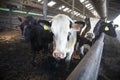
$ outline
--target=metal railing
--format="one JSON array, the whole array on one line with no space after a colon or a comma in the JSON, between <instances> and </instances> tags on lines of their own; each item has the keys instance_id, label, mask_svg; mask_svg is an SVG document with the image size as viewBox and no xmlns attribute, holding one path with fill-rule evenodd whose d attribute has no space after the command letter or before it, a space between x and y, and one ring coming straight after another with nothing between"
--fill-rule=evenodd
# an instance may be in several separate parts
<instances>
[{"instance_id":1,"label":"metal railing","mask_svg":"<svg viewBox=\"0 0 120 80\"><path fill-rule=\"evenodd\" d=\"M102 33L102 35L100 37L95 43L84 57L72 72L68 77L66 80L97 80L99 68L102 54L104 44L103 39L104 41L104 33Z\"/></svg>"}]
</instances>

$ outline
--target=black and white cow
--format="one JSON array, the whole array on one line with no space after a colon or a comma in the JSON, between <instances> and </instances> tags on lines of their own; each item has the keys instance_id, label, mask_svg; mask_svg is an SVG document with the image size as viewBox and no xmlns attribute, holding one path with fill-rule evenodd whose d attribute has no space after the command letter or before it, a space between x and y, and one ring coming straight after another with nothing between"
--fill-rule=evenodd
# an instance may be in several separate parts
<instances>
[{"instance_id":1,"label":"black and white cow","mask_svg":"<svg viewBox=\"0 0 120 80\"><path fill-rule=\"evenodd\" d=\"M36 53L39 53L40 50L44 50L44 54L48 52L48 45L53 42L53 33L49 30L45 30L44 28L48 26L50 27L51 25L52 24L45 20L40 20L36 21L32 16L27 16L24 20L23 22L22 20L19 16L19 20L21 21L21 25L20 25L22 33L23 33L24 39L26 42L30 42L33 55L33 62L32 60L33 64L35 59Z\"/></svg>"},{"instance_id":2,"label":"black and white cow","mask_svg":"<svg viewBox=\"0 0 120 80\"><path fill-rule=\"evenodd\" d=\"M53 52L53 57L57 59L65 59L65 63L66 61L68 65L69 64L71 59L72 53L73 55L74 47L76 42L77 36L77 31L79 31L80 25L76 23L76 25L71 18L64 14L59 14L57 15L52 19L51 30L53 33L54 34L55 48Z\"/></svg>"},{"instance_id":3,"label":"black and white cow","mask_svg":"<svg viewBox=\"0 0 120 80\"><path fill-rule=\"evenodd\" d=\"M94 43L100 36L102 33L103 32L108 35L112 37L116 37L116 33L115 28L112 23L113 22L106 23L108 22L104 22L102 19L92 18L86 18L85 21L84 25L85 24L84 28L83 26L81 30L77 35L77 42L79 42L79 47L78 51L80 48L80 56L83 56L85 52L84 53L85 49L89 50L90 48Z\"/></svg>"}]
</instances>

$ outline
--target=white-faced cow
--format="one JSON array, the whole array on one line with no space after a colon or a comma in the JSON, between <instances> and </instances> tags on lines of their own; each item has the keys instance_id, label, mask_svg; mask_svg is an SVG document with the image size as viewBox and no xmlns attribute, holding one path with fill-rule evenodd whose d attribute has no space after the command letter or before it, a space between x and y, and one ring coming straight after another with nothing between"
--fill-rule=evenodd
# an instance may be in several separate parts
<instances>
[{"instance_id":1,"label":"white-faced cow","mask_svg":"<svg viewBox=\"0 0 120 80\"><path fill-rule=\"evenodd\" d=\"M22 20L19 16L19 20L21 21L20 29L21 28L22 33L24 37L24 39L26 42L30 42L31 43L31 47L33 55L33 61L31 62L36 63L34 62L36 54L37 52L38 54L40 50L44 50L44 54L48 52L48 47L49 43L52 43L53 39L53 33L52 32L48 30L44 30L44 26L47 26L45 25L50 26L52 25L47 21L45 20L40 20L36 21L32 16L27 16L24 20L23 22Z\"/></svg>"},{"instance_id":2,"label":"white-faced cow","mask_svg":"<svg viewBox=\"0 0 120 80\"><path fill-rule=\"evenodd\" d=\"M85 25L80 32L80 33L77 34L77 40L79 43L80 52L80 56L83 56L84 54L85 49L89 50L92 45L92 43L93 45L95 41L99 38L102 33L103 32L108 35L112 37L116 37L116 33L115 28L112 23L113 22L106 23L108 22L104 22L102 19L92 18L86 18L85 21L84 25L85 23Z\"/></svg>"},{"instance_id":3,"label":"white-faced cow","mask_svg":"<svg viewBox=\"0 0 120 80\"><path fill-rule=\"evenodd\" d=\"M57 15L52 19L51 30L53 33L54 34L55 48L53 52L53 57L57 59L65 59L65 60L67 63L68 65L71 59L72 53L73 55L74 47L76 42L77 36L77 31L79 31L80 25L76 23L76 25L71 18L64 14L59 14Z\"/></svg>"}]
</instances>

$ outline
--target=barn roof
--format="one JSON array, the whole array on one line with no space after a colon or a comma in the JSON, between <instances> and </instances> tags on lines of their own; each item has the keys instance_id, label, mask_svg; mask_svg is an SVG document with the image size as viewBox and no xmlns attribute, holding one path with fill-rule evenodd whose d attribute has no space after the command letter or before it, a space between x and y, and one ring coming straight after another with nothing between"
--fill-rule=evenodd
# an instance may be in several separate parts
<instances>
[{"instance_id":1,"label":"barn roof","mask_svg":"<svg viewBox=\"0 0 120 80\"><path fill-rule=\"evenodd\" d=\"M72 4L74 3L74 19L83 19L85 16L90 17L99 17L103 18L107 17L109 19L107 20L112 20L116 18L119 14L120 12L120 8L119 3L120 5L120 0L74 0L74 1L73 3L73 0L47 0L48 2L47 12L48 16L53 16L59 13L63 13L68 15L71 16L72 16L73 12L72 13L73 6ZM36 13L37 14L42 14L43 4L43 0L9 0L5 0L0 3L0 8L7 8L16 10L20 10L25 11L30 14L30 13L32 14Z\"/></svg>"}]
</instances>

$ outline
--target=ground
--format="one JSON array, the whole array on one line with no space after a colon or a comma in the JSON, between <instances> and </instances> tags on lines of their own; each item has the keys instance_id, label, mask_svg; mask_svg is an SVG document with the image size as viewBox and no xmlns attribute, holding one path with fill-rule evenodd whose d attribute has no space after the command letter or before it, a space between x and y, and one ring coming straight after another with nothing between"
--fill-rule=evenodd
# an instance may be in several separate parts
<instances>
[{"instance_id":1,"label":"ground","mask_svg":"<svg viewBox=\"0 0 120 80\"><path fill-rule=\"evenodd\" d=\"M79 62L80 60L78 55L74 54L72 58L69 71L67 71L63 68L65 68L64 63L61 64L63 65L58 68L55 68L55 61L51 54L44 55L43 53L37 54L36 60L38 65L34 66L31 64L32 56L29 43L25 43L21 42L21 33L18 28L17 30L9 30L2 32L0 32L0 80L65 80L67 77ZM114 39L110 37L106 36L105 38L105 42L101 64L99 72L98 80L120 80L120 44L117 39Z\"/></svg>"},{"instance_id":2,"label":"ground","mask_svg":"<svg viewBox=\"0 0 120 80\"><path fill-rule=\"evenodd\" d=\"M37 65L33 66L31 62L32 60L32 56L29 43L27 43L21 42L21 32L18 30L11 30L9 31L1 32L0 35L1 36L0 39L0 80L65 80L70 73L75 67L78 64L79 60L79 55L77 59L77 57L73 56L71 63L72 66L71 66L69 71L65 71L64 64L63 62L63 66L60 66L60 68L55 68L55 61L51 54L45 55L43 53L37 54L36 61L37 61Z\"/></svg>"}]
</instances>

